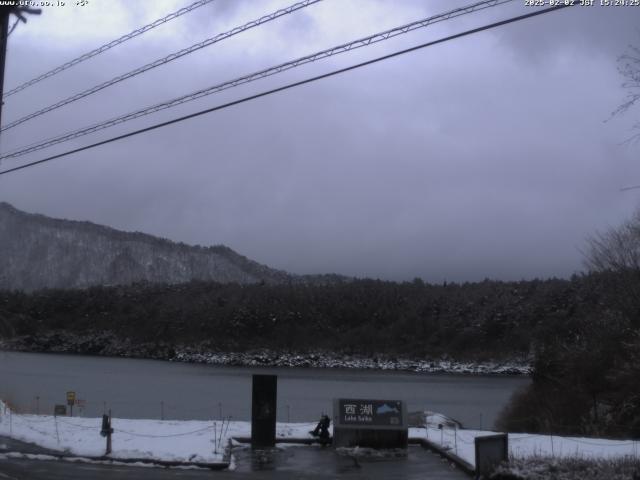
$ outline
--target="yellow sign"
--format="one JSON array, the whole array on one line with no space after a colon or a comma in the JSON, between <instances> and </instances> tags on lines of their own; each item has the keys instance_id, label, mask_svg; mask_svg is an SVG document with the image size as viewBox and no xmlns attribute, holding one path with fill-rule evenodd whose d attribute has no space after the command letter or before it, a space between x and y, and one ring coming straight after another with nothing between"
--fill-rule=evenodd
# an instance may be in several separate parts
<instances>
[{"instance_id":1,"label":"yellow sign","mask_svg":"<svg viewBox=\"0 0 640 480\"><path fill-rule=\"evenodd\" d=\"M73 405L75 402L76 397L76 393L74 391L70 391L66 393L67 399L67 404L69 405Z\"/></svg>"}]
</instances>

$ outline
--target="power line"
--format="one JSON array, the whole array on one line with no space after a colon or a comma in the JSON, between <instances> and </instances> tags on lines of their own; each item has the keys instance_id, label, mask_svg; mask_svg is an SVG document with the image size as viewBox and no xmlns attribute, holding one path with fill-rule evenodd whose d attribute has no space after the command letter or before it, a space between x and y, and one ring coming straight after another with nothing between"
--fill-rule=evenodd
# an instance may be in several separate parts
<instances>
[{"instance_id":1,"label":"power line","mask_svg":"<svg viewBox=\"0 0 640 480\"><path fill-rule=\"evenodd\" d=\"M157 129L210 113L296 87L341 74L428 47L494 28L562 9L573 5L568 3L556 6L538 10L522 15L489 24L405 49L398 51L340 69L292 83L210 108L124 134L48 157L6 170L0 171L0 176L24 169L93 148Z\"/></svg>"},{"instance_id":2,"label":"power line","mask_svg":"<svg viewBox=\"0 0 640 480\"><path fill-rule=\"evenodd\" d=\"M194 92L102 122L25 146L1 155L0 159L14 158L117 125L132 120L213 94L221 91L277 74L296 67L335 55L380 42L399 35L443 21L510 2L514 0L486 0L420 20L321 51L275 66Z\"/></svg>"},{"instance_id":3,"label":"power line","mask_svg":"<svg viewBox=\"0 0 640 480\"><path fill-rule=\"evenodd\" d=\"M215 0L198 0L192 4L167 15L133 31L97 48L78 57L32 79L10 90L3 95L3 99L8 97L42 81L108 50L140 35L158 26L166 23L185 14L214 1Z\"/></svg>"},{"instance_id":4,"label":"power line","mask_svg":"<svg viewBox=\"0 0 640 480\"><path fill-rule=\"evenodd\" d=\"M0 128L0 132L3 132L27 121L47 113L96 93L111 86L136 76L204 48L248 30L319 2L323 0L304 0L266 15L226 32L217 35L159 59L114 78L83 91L69 97L14 121Z\"/></svg>"}]
</instances>

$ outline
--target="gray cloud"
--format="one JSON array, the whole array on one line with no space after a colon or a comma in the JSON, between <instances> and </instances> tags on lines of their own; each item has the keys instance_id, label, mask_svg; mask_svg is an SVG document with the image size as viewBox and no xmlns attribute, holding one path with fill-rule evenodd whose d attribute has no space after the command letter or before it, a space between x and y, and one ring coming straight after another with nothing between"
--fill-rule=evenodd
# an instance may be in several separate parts
<instances>
[{"instance_id":1,"label":"gray cloud","mask_svg":"<svg viewBox=\"0 0 640 480\"><path fill-rule=\"evenodd\" d=\"M0 198L30 211L103 223L127 230L139 230L190 243L225 244L261 262L298 273L329 272L397 279L475 280L487 277L510 279L569 275L582 267L580 251L586 235L621 221L635 209L637 192L619 193L620 186L640 182L637 147L621 147L637 112L603 123L623 96L614 60L635 37L640 9L578 7L433 48L107 146L0 179ZM362 2L327 2L255 32L160 69L9 132L2 142L5 149L128 111L346 39L350 25L356 31L375 31L447 8L453 2L434 2L427 11L424 2L379 2L357 15ZM202 15L185 18L186 29L177 41L140 42L104 56L7 102L4 115L8 120L203 37L207 23ZM526 10L512 5L499 12L492 10L379 46L227 92L96 136L101 138L353 62ZM11 47L6 84L11 85L82 52L82 46L49 45L36 47L35 41L16 42ZM254 3L219 2L215 27L248 20Z\"/></svg>"}]
</instances>

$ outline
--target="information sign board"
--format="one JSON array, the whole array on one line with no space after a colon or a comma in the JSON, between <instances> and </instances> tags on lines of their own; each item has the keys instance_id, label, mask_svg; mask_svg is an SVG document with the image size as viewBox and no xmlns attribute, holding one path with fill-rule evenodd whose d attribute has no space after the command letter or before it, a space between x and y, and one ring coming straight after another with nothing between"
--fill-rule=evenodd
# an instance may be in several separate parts
<instances>
[{"instance_id":1,"label":"information sign board","mask_svg":"<svg viewBox=\"0 0 640 480\"><path fill-rule=\"evenodd\" d=\"M404 425L403 416L402 401L394 400L373 400L351 399L339 399L339 424L344 425L386 426L401 427Z\"/></svg>"},{"instance_id":2,"label":"information sign board","mask_svg":"<svg viewBox=\"0 0 640 480\"><path fill-rule=\"evenodd\" d=\"M333 413L334 429L333 446L338 447L351 447L358 446L376 448L407 448L408 442L408 428L406 404L400 400L354 399L334 399Z\"/></svg>"},{"instance_id":3,"label":"information sign board","mask_svg":"<svg viewBox=\"0 0 640 480\"><path fill-rule=\"evenodd\" d=\"M67 412L66 407L66 405L55 405L54 408L54 416L63 415L61 416L66 416Z\"/></svg>"}]
</instances>

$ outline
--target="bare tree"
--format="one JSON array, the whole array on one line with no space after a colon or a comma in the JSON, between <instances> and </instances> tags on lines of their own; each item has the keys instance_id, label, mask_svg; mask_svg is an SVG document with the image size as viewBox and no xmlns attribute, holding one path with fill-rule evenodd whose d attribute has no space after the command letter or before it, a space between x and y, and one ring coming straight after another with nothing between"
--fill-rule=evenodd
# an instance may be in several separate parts
<instances>
[{"instance_id":1,"label":"bare tree","mask_svg":"<svg viewBox=\"0 0 640 480\"><path fill-rule=\"evenodd\" d=\"M628 51L618 58L618 71L625 79L622 87L628 90L628 91L623 103L612 113L616 114L625 112L636 103L640 100L640 48L629 44Z\"/></svg>"},{"instance_id":2,"label":"bare tree","mask_svg":"<svg viewBox=\"0 0 640 480\"><path fill-rule=\"evenodd\" d=\"M622 102L612 113L610 118L625 113L640 100L640 48L633 45L629 45L627 51L618 58L617 63L619 72L623 78L622 88L626 89L627 93ZM640 140L640 133L637 133L629 138L627 142ZM640 121L633 125L633 129L640 130Z\"/></svg>"},{"instance_id":3,"label":"bare tree","mask_svg":"<svg viewBox=\"0 0 640 480\"><path fill-rule=\"evenodd\" d=\"M593 273L598 273L607 276L607 284L611 286L611 293L608 297L627 317L636 328L640 327L640 210L638 210L632 218L618 227L611 228L604 232L598 232L587 239L588 248L584 253L586 267Z\"/></svg>"},{"instance_id":4,"label":"bare tree","mask_svg":"<svg viewBox=\"0 0 640 480\"><path fill-rule=\"evenodd\" d=\"M603 272L611 271L615 272L632 271L640 272L640 209L632 218L616 228L611 228L604 232L599 232L587 239L589 249L585 254L587 267L592 271Z\"/></svg>"}]
</instances>

